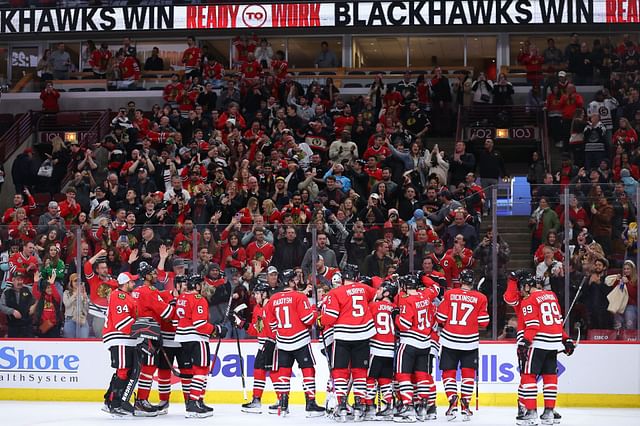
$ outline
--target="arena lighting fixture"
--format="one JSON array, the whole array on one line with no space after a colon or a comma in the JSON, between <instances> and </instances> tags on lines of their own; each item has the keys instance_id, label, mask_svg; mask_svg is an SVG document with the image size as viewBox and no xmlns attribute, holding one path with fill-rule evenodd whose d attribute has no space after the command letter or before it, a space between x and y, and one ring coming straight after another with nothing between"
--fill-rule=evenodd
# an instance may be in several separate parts
<instances>
[{"instance_id":1,"label":"arena lighting fixture","mask_svg":"<svg viewBox=\"0 0 640 426\"><path fill-rule=\"evenodd\" d=\"M509 137L509 129L499 128L497 129L496 130L496 139L508 139Z\"/></svg>"},{"instance_id":2,"label":"arena lighting fixture","mask_svg":"<svg viewBox=\"0 0 640 426\"><path fill-rule=\"evenodd\" d=\"M77 141L77 132L65 132L64 135L64 139L66 144L76 143Z\"/></svg>"}]
</instances>

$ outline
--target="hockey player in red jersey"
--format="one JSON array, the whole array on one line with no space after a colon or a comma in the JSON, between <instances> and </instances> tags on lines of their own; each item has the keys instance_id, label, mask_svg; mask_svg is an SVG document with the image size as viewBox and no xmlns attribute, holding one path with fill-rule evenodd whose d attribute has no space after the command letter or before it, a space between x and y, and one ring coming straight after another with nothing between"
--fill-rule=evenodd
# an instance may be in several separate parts
<instances>
[{"instance_id":1,"label":"hockey player in red jersey","mask_svg":"<svg viewBox=\"0 0 640 426\"><path fill-rule=\"evenodd\" d=\"M429 354L431 346L430 338L436 309L430 292L419 291L422 282L415 276L410 275L401 277L401 285L407 292L399 298L399 314L396 319L396 325L399 329L400 341L395 368L402 405L393 416L395 422L415 422L418 417L423 421L427 419L427 414L429 410L428 401L433 399L431 393L435 393L434 380L428 371ZM416 385L419 405L414 409L414 385Z\"/></svg>"},{"instance_id":2,"label":"hockey player in red jersey","mask_svg":"<svg viewBox=\"0 0 640 426\"><path fill-rule=\"evenodd\" d=\"M247 331L249 335L257 337L259 346L258 352L254 360L253 374L254 378L253 385L253 396L251 402L243 404L241 411L248 413L255 413L260 414L262 411L261 398L266 384L267 376L267 371L271 370L273 363L273 357L275 346L275 335L271 329L266 319L265 310L270 299L271 288L267 282L259 281L252 290L256 301L252 314L252 319Z\"/></svg>"},{"instance_id":3,"label":"hockey player in red jersey","mask_svg":"<svg viewBox=\"0 0 640 426\"><path fill-rule=\"evenodd\" d=\"M149 319L159 325L165 320L169 320L172 316L174 312L174 306L165 302L160 295L158 290L152 285L157 275L155 269L145 261L140 262L138 270L139 275L143 280L143 284L132 291L131 295L136 302L137 314L137 319ZM145 417L157 416L159 409L148 401L149 395L153 381L153 376L157 368L160 355L158 354L152 357L143 356L141 369L138 384L138 391L134 407L136 416L147 416Z\"/></svg>"},{"instance_id":4,"label":"hockey player in red jersey","mask_svg":"<svg viewBox=\"0 0 640 426\"><path fill-rule=\"evenodd\" d=\"M112 377L108 390L105 396L105 409L115 416L134 416L134 409L129 400L138 375L136 361L136 338L131 336L131 328L135 321L136 315L135 301L130 294L138 277L127 273L121 273L116 280L118 288L112 291L108 298L103 334L103 342L110 351L112 368L116 369L116 373Z\"/></svg>"},{"instance_id":5,"label":"hockey player in red jersey","mask_svg":"<svg viewBox=\"0 0 640 426\"><path fill-rule=\"evenodd\" d=\"M272 296L266 308L265 313L270 326L276 337L276 361L274 367L277 371L277 380L273 379L273 384L278 396L279 402L278 415L287 416L289 412L289 396L293 362L297 362L303 376L303 388L305 392L307 417L314 417L324 414L324 409L316 404L315 397L315 361L312 353L309 329L313 325L316 318L315 307L310 304L308 298L296 286L295 274L289 270L289 274L284 277L285 287L282 291Z\"/></svg>"},{"instance_id":6,"label":"hockey player in red jersey","mask_svg":"<svg viewBox=\"0 0 640 426\"><path fill-rule=\"evenodd\" d=\"M162 349L164 354L158 355L158 386L160 402L156 407L159 415L168 414L169 403L171 391L172 367L175 360L181 373L185 375L190 374L186 366L181 344L175 341L175 334L178 323L178 319L176 309L169 318L162 320L160 324L162 337ZM186 275L177 275L172 278L172 290L164 290L159 292L160 296L165 303L175 305L175 301L179 295L187 279ZM189 391L191 383L191 378L181 377L181 383L186 404L189 398Z\"/></svg>"},{"instance_id":7,"label":"hockey player in red jersey","mask_svg":"<svg viewBox=\"0 0 640 426\"><path fill-rule=\"evenodd\" d=\"M185 361L185 367L191 369L192 376L189 397L186 406L186 417L208 417L212 416L213 409L205 405L203 401L206 388L211 354L209 344L210 337L218 337L223 338L228 331L223 325L214 325L208 322L208 301L200 294L203 278L198 275L191 275L184 286L183 291L176 303L176 312L179 319L175 337L175 341L181 343Z\"/></svg>"},{"instance_id":8,"label":"hockey player in red jersey","mask_svg":"<svg viewBox=\"0 0 640 426\"><path fill-rule=\"evenodd\" d=\"M367 377L367 390L365 420L391 420L393 413L393 387L392 383L393 375L393 362L395 347L395 328L393 322L393 312L395 308L394 300L398 292L398 286L390 281L384 281L377 290L376 301L372 302L369 307L374 321L376 334L372 338L370 342L370 359ZM377 414L374 402L378 388L380 389L381 400L385 405Z\"/></svg>"},{"instance_id":9,"label":"hockey player in red jersey","mask_svg":"<svg viewBox=\"0 0 640 426\"><path fill-rule=\"evenodd\" d=\"M462 287L446 291L436 313L436 319L440 325L440 336L441 352L439 366L442 371L442 379L449 405L446 415L449 422L457 417L458 399L460 400L460 409L463 421L468 421L472 413L470 409L470 400L474 389L478 358L479 334L479 328L487 326L490 318L487 312L487 300L485 295L475 290L473 271L467 268L460 273L459 280ZM460 399L458 395L456 377L458 366L460 366L462 379L460 390Z\"/></svg>"},{"instance_id":10,"label":"hockey player in red jersey","mask_svg":"<svg viewBox=\"0 0 640 426\"><path fill-rule=\"evenodd\" d=\"M319 322L321 327L334 327L334 341L332 357L333 368L331 372L334 383L338 405L334 412L334 418L338 421L342 422L346 421L348 413L347 405L348 385L350 377L353 381L353 390L355 401L353 413L355 422L363 420L366 408L365 402L367 390L366 378L370 352L369 339L376 334L373 319L369 305L373 300L377 292L374 288L356 281L358 274L356 265L346 265L343 271L345 280L340 285L329 292L325 309Z\"/></svg>"},{"instance_id":11,"label":"hockey player in red jersey","mask_svg":"<svg viewBox=\"0 0 640 426\"><path fill-rule=\"evenodd\" d=\"M524 329L522 344L517 347L522 361L521 370L521 383L523 400L527 411L518 424L527 425L536 425L538 417L536 408L537 388L537 377L543 377L544 412L540 416L541 423L548 425L554 424L556 418L554 411L557 393L557 355L559 351L564 351L567 355L571 355L575 349L575 345L564 330L560 305L556 295L551 291L543 290L543 281L536 280L534 286L521 281L520 291L523 298L520 304L520 309L524 322Z\"/></svg>"}]
</instances>

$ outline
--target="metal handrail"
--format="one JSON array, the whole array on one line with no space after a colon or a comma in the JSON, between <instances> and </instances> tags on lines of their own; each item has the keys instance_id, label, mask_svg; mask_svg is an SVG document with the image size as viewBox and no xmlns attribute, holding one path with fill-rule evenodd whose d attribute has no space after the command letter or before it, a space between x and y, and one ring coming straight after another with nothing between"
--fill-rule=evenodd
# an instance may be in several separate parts
<instances>
[{"instance_id":1,"label":"metal handrail","mask_svg":"<svg viewBox=\"0 0 640 426\"><path fill-rule=\"evenodd\" d=\"M0 158L3 164L9 159L28 137L32 135L33 131L33 121L34 113L30 109L21 118L14 122L12 126L0 137Z\"/></svg>"}]
</instances>

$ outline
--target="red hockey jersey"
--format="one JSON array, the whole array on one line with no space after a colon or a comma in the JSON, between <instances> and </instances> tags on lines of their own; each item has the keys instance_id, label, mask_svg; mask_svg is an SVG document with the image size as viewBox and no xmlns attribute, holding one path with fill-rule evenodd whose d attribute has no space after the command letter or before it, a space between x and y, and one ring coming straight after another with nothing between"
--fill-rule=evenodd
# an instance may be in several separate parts
<instances>
[{"instance_id":1,"label":"red hockey jersey","mask_svg":"<svg viewBox=\"0 0 640 426\"><path fill-rule=\"evenodd\" d=\"M130 294L119 289L112 291L109 297L105 323L104 324L102 340L107 347L118 346L136 346L136 340L130 336L132 326L136 318L136 306L135 301Z\"/></svg>"},{"instance_id":2,"label":"red hockey jersey","mask_svg":"<svg viewBox=\"0 0 640 426\"><path fill-rule=\"evenodd\" d=\"M176 303L176 312L179 319L175 337L175 342L186 342L201 341L208 342L214 328L212 324L208 322L208 302L203 296L195 292L188 292L180 295Z\"/></svg>"},{"instance_id":3,"label":"red hockey jersey","mask_svg":"<svg viewBox=\"0 0 640 426\"><path fill-rule=\"evenodd\" d=\"M376 289L367 285L355 282L357 283L345 284L339 287L332 289L328 294L327 303L323 317L322 322L325 327L334 326L334 340L352 341L367 340L375 335L375 331L374 324L369 305L376 295Z\"/></svg>"},{"instance_id":4,"label":"red hockey jersey","mask_svg":"<svg viewBox=\"0 0 640 426\"><path fill-rule=\"evenodd\" d=\"M427 292L420 292L413 295L404 295L399 298L399 307L400 313L396 319L396 326L398 326L400 337L400 344L406 344L421 349L427 349L431 347L430 339L432 328L434 322L435 306L432 301Z\"/></svg>"},{"instance_id":5,"label":"red hockey jersey","mask_svg":"<svg viewBox=\"0 0 640 426\"><path fill-rule=\"evenodd\" d=\"M257 337L258 343L262 346L267 341L275 342L275 336L268 322L267 321L265 309L269 302L265 306L255 305L252 312L252 318L251 323L247 331L249 335Z\"/></svg>"},{"instance_id":6,"label":"red hockey jersey","mask_svg":"<svg viewBox=\"0 0 640 426\"><path fill-rule=\"evenodd\" d=\"M180 347L179 343L175 341L175 334L177 327L178 323L178 319L177 314L174 308L171 315L160 323L161 329L163 347ZM163 290L158 292L164 303L169 304L175 299L171 291L167 290Z\"/></svg>"},{"instance_id":7,"label":"red hockey jersey","mask_svg":"<svg viewBox=\"0 0 640 426\"><path fill-rule=\"evenodd\" d=\"M524 333L524 316L520 308L521 303L522 299L518 288L517 280L510 276L507 281L507 287L503 296L505 303L513 307L517 317L517 329L516 340L519 345L522 341Z\"/></svg>"},{"instance_id":8,"label":"red hockey jersey","mask_svg":"<svg viewBox=\"0 0 640 426\"><path fill-rule=\"evenodd\" d=\"M169 319L173 313L173 307L164 301L158 290L153 287L145 285L135 288L131 293L131 295L136 302L137 312L137 318L151 318L160 325L163 321Z\"/></svg>"},{"instance_id":9,"label":"red hockey jersey","mask_svg":"<svg viewBox=\"0 0 640 426\"><path fill-rule=\"evenodd\" d=\"M524 333L524 338L532 343L532 347L549 350L564 350L562 342L566 335L563 326L563 321L559 303L556 295L552 291L540 290L534 291L526 298L522 302L520 308L522 313L525 326Z\"/></svg>"},{"instance_id":10,"label":"red hockey jersey","mask_svg":"<svg viewBox=\"0 0 640 426\"><path fill-rule=\"evenodd\" d=\"M437 309L436 318L442 327L440 333L440 342L441 346L459 350L474 350L478 348L479 342L479 326L486 327L489 322L489 316L487 312L487 299L485 295L475 290L466 290L461 288L449 290L445 293L442 301Z\"/></svg>"},{"instance_id":11,"label":"red hockey jersey","mask_svg":"<svg viewBox=\"0 0 640 426\"><path fill-rule=\"evenodd\" d=\"M305 295L291 289L287 289L272 296L265 308L269 324L276 337L276 345L279 350L289 351L293 351L302 347L310 343L310 338L309 329L315 321L316 315L315 309L311 305Z\"/></svg>"},{"instance_id":12,"label":"red hockey jersey","mask_svg":"<svg viewBox=\"0 0 640 426\"><path fill-rule=\"evenodd\" d=\"M393 358L395 346L395 336L393 319L391 314L396 305L386 300L371 302L370 309L375 325L375 334L370 341L370 354L373 355Z\"/></svg>"}]
</instances>

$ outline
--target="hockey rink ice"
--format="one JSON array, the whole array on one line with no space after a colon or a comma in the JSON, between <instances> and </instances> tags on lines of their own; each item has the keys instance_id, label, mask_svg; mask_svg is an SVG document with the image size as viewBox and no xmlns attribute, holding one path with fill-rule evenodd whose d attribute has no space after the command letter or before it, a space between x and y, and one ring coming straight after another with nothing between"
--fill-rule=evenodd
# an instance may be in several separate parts
<instances>
[{"instance_id":1,"label":"hockey rink ice","mask_svg":"<svg viewBox=\"0 0 640 426\"><path fill-rule=\"evenodd\" d=\"M282 425L330 425L339 424L331 419L323 417L315 418L305 418L304 407L300 405L290 406L291 415L283 418L268 414L248 414L240 412L240 407L235 405L210 405L215 409L213 417L202 419L185 419L183 404L173 403L167 415L154 418L134 418L123 420L115 419L100 410L101 404L97 403L47 402L24 402L0 401L0 411L4 424L13 426L24 425L55 425L74 426L115 424L114 422L130 422L150 424L214 424L218 426L230 426L256 424L261 426ZM566 408L558 407L558 411L563 415L562 425L591 425L636 426L640 425L640 409L574 408ZM515 408L481 407L466 425L515 425ZM438 420L425 422L432 425L443 424L463 423L460 418L449 423L444 417L445 407L438 407ZM392 422L366 422L370 424L397 424Z\"/></svg>"}]
</instances>

